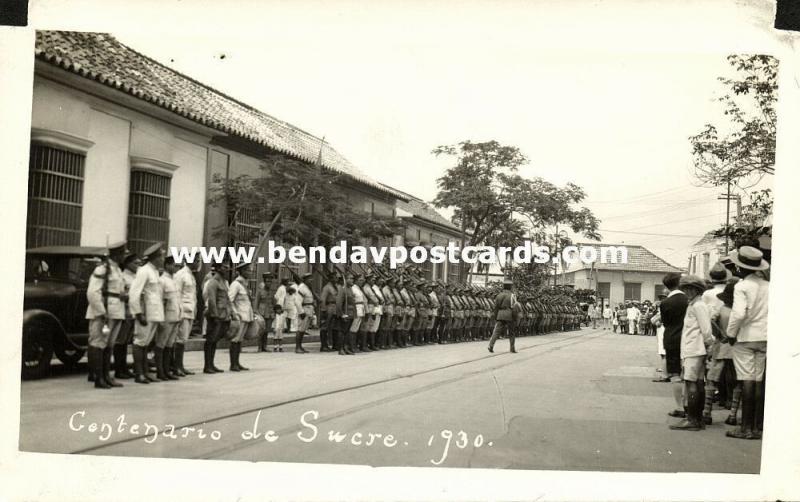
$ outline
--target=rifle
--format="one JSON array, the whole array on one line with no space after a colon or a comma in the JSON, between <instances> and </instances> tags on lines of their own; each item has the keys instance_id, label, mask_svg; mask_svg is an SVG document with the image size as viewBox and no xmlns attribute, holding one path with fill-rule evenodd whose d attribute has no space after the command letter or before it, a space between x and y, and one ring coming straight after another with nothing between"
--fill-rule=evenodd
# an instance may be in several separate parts
<instances>
[{"instance_id":1,"label":"rifle","mask_svg":"<svg viewBox=\"0 0 800 502\"><path fill-rule=\"evenodd\" d=\"M102 295L104 308L106 313L105 320L102 330L103 335L108 336L111 331L108 323L109 319L108 306L108 285L110 273L110 259L109 236L106 232L106 245L103 259L105 264L105 269L103 285L101 288L101 293Z\"/></svg>"}]
</instances>

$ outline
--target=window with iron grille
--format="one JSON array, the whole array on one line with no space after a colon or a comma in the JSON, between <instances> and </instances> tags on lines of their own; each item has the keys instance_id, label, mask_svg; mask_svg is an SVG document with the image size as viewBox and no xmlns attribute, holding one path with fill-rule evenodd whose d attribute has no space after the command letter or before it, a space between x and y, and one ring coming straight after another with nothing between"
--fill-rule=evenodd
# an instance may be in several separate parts
<instances>
[{"instance_id":1,"label":"window with iron grille","mask_svg":"<svg viewBox=\"0 0 800 502\"><path fill-rule=\"evenodd\" d=\"M611 286L611 282L597 282L597 295L602 298L606 300L610 299Z\"/></svg>"},{"instance_id":2,"label":"window with iron grille","mask_svg":"<svg viewBox=\"0 0 800 502\"><path fill-rule=\"evenodd\" d=\"M255 210L243 208L237 211L234 223L234 247L239 248L258 248L260 226L257 221L255 215ZM252 267L251 277L248 281L248 288L252 298L255 295L259 278L255 276L255 267Z\"/></svg>"},{"instance_id":3,"label":"window with iron grille","mask_svg":"<svg viewBox=\"0 0 800 502\"><path fill-rule=\"evenodd\" d=\"M429 280L433 279L433 265L430 260L430 256L428 256L428 259L424 262L420 264L421 269L425 278Z\"/></svg>"},{"instance_id":4,"label":"window with iron grille","mask_svg":"<svg viewBox=\"0 0 800 502\"><path fill-rule=\"evenodd\" d=\"M171 188L171 176L144 170L131 170L128 228L128 247L132 252L140 253L156 242L161 242L168 246L169 232L169 208Z\"/></svg>"},{"instance_id":5,"label":"window with iron grille","mask_svg":"<svg viewBox=\"0 0 800 502\"><path fill-rule=\"evenodd\" d=\"M26 248L50 245L80 245L85 155L33 143L30 148L26 240Z\"/></svg>"}]
</instances>

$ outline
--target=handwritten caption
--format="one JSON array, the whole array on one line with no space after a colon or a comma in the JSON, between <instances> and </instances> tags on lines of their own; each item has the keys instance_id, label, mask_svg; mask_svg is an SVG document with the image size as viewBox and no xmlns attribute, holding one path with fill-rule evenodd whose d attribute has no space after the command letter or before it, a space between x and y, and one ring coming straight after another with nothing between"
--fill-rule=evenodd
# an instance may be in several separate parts
<instances>
[{"instance_id":1,"label":"handwritten caption","mask_svg":"<svg viewBox=\"0 0 800 502\"><path fill-rule=\"evenodd\" d=\"M116 439L124 439L134 436L142 437L145 443L152 444L164 439L177 440L185 439L194 440L223 441L224 433L217 429L207 429L203 427L177 426L170 424L159 426L148 422L138 423L127 423L125 414L121 414L113 421L92 421L86 418L86 410L79 410L70 416L68 426L71 431L97 435L98 440L106 442ZM395 434L380 432L327 430L322 432L317 422L320 418L320 413L314 409L303 413L299 418L299 431L296 427L287 436L304 444L323 442L334 445L350 445L363 448L384 448L389 449L411 447L415 442L398 438ZM486 441L482 434L471 434L462 430L457 431L443 429L428 436L425 448L435 453L429 460L432 465L440 465L445 462L452 451L476 448L493 447L493 441ZM281 440L279 433L271 429L262 430L260 423L262 413L260 409L256 414L251 428L238 433L238 439L248 442L253 441L263 441L267 443L275 443Z\"/></svg>"}]
</instances>

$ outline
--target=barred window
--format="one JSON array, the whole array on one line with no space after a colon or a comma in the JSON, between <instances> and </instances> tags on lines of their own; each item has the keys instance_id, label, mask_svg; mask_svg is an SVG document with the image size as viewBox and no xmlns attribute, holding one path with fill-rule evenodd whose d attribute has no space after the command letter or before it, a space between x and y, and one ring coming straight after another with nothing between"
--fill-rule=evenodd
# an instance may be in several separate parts
<instances>
[{"instance_id":1,"label":"barred window","mask_svg":"<svg viewBox=\"0 0 800 502\"><path fill-rule=\"evenodd\" d=\"M169 237L169 210L171 187L171 176L144 170L131 170L128 229L128 247L132 252L140 253L156 242L162 242L167 246Z\"/></svg>"},{"instance_id":2,"label":"barred window","mask_svg":"<svg viewBox=\"0 0 800 502\"><path fill-rule=\"evenodd\" d=\"M624 300L641 301L641 283L624 283Z\"/></svg>"},{"instance_id":3,"label":"barred window","mask_svg":"<svg viewBox=\"0 0 800 502\"><path fill-rule=\"evenodd\" d=\"M448 281L450 283L459 283L459 273L461 265L460 263L448 263L448 276L449 274Z\"/></svg>"},{"instance_id":4,"label":"barred window","mask_svg":"<svg viewBox=\"0 0 800 502\"><path fill-rule=\"evenodd\" d=\"M234 247L239 248L258 248L260 226L257 222L254 210L242 208L237 212L234 224ZM257 289L259 278L253 273L251 277L248 281L248 286L251 296L254 297ZM252 270L255 271L255 266Z\"/></svg>"},{"instance_id":5,"label":"barred window","mask_svg":"<svg viewBox=\"0 0 800 502\"><path fill-rule=\"evenodd\" d=\"M30 150L26 239L26 248L50 245L80 245L85 155L33 143Z\"/></svg>"}]
</instances>

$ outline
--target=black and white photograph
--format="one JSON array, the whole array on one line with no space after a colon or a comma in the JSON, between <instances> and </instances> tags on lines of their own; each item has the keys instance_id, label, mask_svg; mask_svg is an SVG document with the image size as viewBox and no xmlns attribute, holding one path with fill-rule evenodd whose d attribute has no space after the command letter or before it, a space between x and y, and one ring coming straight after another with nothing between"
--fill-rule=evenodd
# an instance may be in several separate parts
<instances>
[{"instance_id":1,"label":"black and white photograph","mask_svg":"<svg viewBox=\"0 0 800 502\"><path fill-rule=\"evenodd\" d=\"M51 500L61 488L67 500L133 500L183 497L178 484L194 471L194 498L213 500L408 499L788 500L797 493L796 372L800 346L792 325L793 212L800 94L796 31L775 28L775 2L591 2L578 0L494 3L204 2L80 3L88 17L61 1L30 2L28 26L0 30L13 48L0 57L17 120L6 122L11 159L3 215L8 226L6 276L4 376L13 377L6 417L16 450L5 474L46 470L48 481L26 487L20 473L8 500ZM526 473L559 485L558 490L521 481ZM153 497L132 487L156 478Z\"/></svg>"}]
</instances>

